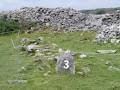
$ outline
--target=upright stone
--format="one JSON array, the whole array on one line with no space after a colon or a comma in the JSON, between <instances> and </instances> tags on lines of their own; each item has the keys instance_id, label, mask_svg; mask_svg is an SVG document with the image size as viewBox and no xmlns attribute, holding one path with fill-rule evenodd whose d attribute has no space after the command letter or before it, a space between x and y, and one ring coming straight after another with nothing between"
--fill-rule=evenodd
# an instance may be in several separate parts
<instances>
[{"instance_id":1,"label":"upright stone","mask_svg":"<svg viewBox=\"0 0 120 90\"><path fill-rule=\"evenodd\" d=\"M70 74L75 74L75 68L74 59L71 53L72 52L66 51L65 52L60 54L60 55L57 59L57 66L56 67L57 73L61 73Z\"/></svg>"}]
</instances>

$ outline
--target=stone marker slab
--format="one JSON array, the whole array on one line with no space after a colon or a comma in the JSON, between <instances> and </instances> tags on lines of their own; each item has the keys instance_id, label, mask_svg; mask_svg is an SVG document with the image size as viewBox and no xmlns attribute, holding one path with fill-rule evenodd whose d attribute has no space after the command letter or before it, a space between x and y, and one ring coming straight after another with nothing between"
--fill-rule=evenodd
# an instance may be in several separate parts
<instances>
[{"instance_id":1,"label":"stone marker slab","mask_svg":"<svg viewBox=\"0 0 120 90\"><path fill-rule=\"evenodd\" d=\"M75 66L74 59L71 53L69 52L65 52L61 54L60 55L57 59L57 66L56 67L57 73L61 73L70 74L75 74Z\"/></svg>"}]
</instances>

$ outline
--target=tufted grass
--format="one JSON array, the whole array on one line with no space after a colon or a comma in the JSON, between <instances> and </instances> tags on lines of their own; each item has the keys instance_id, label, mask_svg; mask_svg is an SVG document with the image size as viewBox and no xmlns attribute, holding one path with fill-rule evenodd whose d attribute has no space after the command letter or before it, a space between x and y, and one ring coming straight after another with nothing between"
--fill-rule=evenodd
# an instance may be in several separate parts
<instances>
[{"instance_id":1,"label":"tufted grass","mask_svg":"<svg viewBox=\"0 0 120 90\"><path fill-rule=\"evenodd\" d=\"M72 75L60 75L56 74L55 69L55 62L52 62L52 68L50 69L49 70L52 71L48 76L44 76L43 74L48 71L48 70L44 70L32 69L22 73L18 72L22 66L24 66L32 63L32 58L25 53L23 54L20 52L14 49L11 43L10 38L12 37L15 42L18 38L16 33L12 35L8 36L0 36L0 90L120 90L120 72L114 71L109 71L107 66L105 64L106 61L110 61L116 66L120 68L120 55L108 55L110 54L105 55L101 55L89 54L87 58L81 59L80 60L79 55L75 57L76 67L76 72L81 71L79 70L83 67L88 66L91 68L91 72L86 76L82 76L78 74ZM120 54L120 45L106 44L98 44L93 41L95 37L96 33L94 32L68 32L70 33L57 32L46 31L37 33L29 34L21 34L20 37L36 38L40 36L44 37L44 43L42 44L51 43L56 43L60 49L61 48L68 49L73 51L82 52L87 52L92 53L99 49L115 49L119 51L115 54ZM7 80L14 80L17 79L24 79L28 80L28 83L24 84L9 84L8 85ZM31 68L35 68L32 65Z\"/></svg>"}]
</instances>

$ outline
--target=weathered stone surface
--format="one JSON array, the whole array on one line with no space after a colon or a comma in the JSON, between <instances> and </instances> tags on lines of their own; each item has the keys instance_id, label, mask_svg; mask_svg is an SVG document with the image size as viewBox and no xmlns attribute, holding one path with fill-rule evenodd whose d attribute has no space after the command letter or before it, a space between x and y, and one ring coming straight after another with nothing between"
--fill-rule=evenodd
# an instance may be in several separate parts
<instances>
[{"instance_id":1,"label":"weathered stone surface","mask_svg":"<svg viewBox=\"0 0 120 90\"><path fill-rule=\"evenodd\" d=\"M117 52L117 50L97 50L97 53L106 54L113 54Z\"/></svg>"},{"instance_id":2,"label":"weathered stone surface","mask_svg":"<svg viewBox=\"0 0 120 90\"><path fill-rule=\"evenodd\" d=\"M20 41L20 43L24 44L28 44L30 41L30 39L26 38L22 38Z\"/></svg>"},{"instance_id":3,"label":"weathered stone surface","mask_svg":"<svg viewBox=\"0 0 120 90\"><path fill-rule=\"evenodd\" d=\"M23 84L29 82L26 80L8 80L8 83L11 84Z\"/></svg>"},{"instance_id":4,"label":"weathered stone surface","mask_svg":"<svg viewBox=\"0 0 120 90\"><path fill-rule=\"evenodd\" d=\"M105 65L112 66L114 65L109 61L106 61Z\"/></svg>"},{"instance_id":5,"label":"weathered stone surface","mask_svg":"<svg viewBox=\"0 0 120 90\"><path fill-rule=\"evenodd\" d=\"M116 71L120 72L120 68L114 66L110 66L109 65L108 70L112 71Z\"/></svg>"},{"instance_id":6,"label":"weathered stone surface","mask_svg":"<svg viewBox=\"0 0 120 90\"><path fill-rule=\"evenodd\" d=\"M28 52L31 52L36 50L40 48L39 47L38 45L31 44L30 46L29 44L26 48Z\"/></svg>"},{"instance_id":7,"label":"weathered stone surface","mask_svg":"<svg viewBox=\"0 0 120 90\"><path fill-rule=\"evenodd\" d=\"M62 73L75 74L75 66L74 59L71 53L66 51L65 52L60 54L60 55L57 59L57 64L56 69L58 73Z\"/></svg>"},{"instance_id":8,"label":"weathered stone surface","mask_svg":"<svg viewBox=\"0 0 120 90\"><path fill-rule=\"evenodd\" d=\"M24 46L20 45L16 47L17 49L22 51L26 51L26 46Z\"/></svg>"},{"instance_id":9,"label":"weathered stone surface","mask_svg":"<svg viewBox=\"0 0 120 90\"><path fill-rule=\"evenodd\" d=\"M86 58L87 56L88 55L82 54L81 53L80 58Z\"/></svg>"}]
</instances>

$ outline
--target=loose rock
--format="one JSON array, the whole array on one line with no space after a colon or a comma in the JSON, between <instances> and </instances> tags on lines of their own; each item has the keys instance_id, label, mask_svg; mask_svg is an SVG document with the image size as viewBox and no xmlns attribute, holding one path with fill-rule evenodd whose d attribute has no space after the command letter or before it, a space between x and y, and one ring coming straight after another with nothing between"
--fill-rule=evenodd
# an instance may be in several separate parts
<instances>
[{"instance_id":1,"label":"loose rock","mask_svg":"<svg viewBox=\"0 0 120 90\"><path fill-rule=\"evenodd\" d=\"M95 52L99 53L104 54L113 54L117 52L117 50L98 50Z\"/></svg>"},{"instance_id":2,"label":"loose rock","mask_svg":"<svg viewBox=\"0 0 120 90\"><path fill-rule=\"evenodd\" d=\"M86 58L87 56L88 55L82 54L81 53L80 58Z\"/></svg>"},{"instance_id":3,"label":"loose rock","mask_svg":"<svg viewBox=\"0 0 120 90\"><path fill-rule=\"evenodd\" d=\"M27 80L8 80L8 83L11 84L24 84L28 82Z\"/></svg>"}]
</instances>

